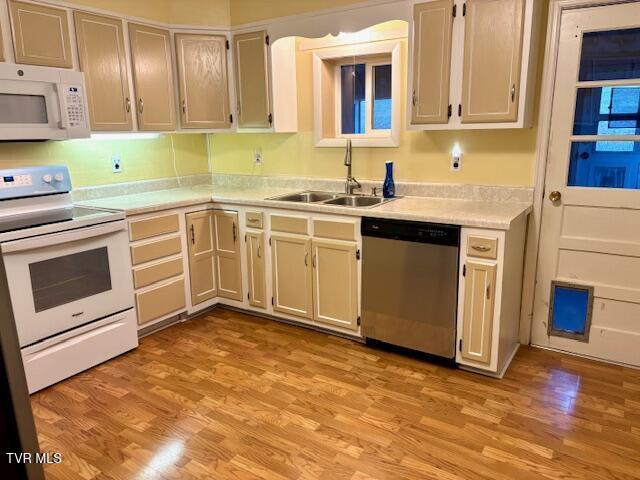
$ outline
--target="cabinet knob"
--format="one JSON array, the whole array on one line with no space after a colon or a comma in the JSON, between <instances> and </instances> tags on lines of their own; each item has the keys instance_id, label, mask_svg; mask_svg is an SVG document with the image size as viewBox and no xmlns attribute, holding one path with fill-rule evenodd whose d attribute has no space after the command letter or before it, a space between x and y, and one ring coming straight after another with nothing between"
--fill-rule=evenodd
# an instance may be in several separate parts
<instances>
[{"instance_id":1,"label":"cabinet knob","mask_svg":"<svg viewBox=\"0 0 640 480\"><path fill-rule=\"evenodd\" d=\"M549 199L550 201L555 203L560 201L562 197L562 195L560 191L552 191L549 195Z\"/></svg>"}]
</instances>

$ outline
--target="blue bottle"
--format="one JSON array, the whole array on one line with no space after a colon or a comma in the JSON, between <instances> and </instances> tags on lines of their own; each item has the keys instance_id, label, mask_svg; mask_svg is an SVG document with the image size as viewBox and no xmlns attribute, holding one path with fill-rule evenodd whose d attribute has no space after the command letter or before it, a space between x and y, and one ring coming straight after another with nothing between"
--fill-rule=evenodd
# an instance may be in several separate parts
<instances>
[{"instance_id":1,"label":"blue bottle","mask_svg":"<svg viewBox=\"0 0 640 480\"><path fill-rule=\"evenodd\" d=\"M393 162L388 160L385 164L386 170L386 174L385 179L383 185L383 198L393 198L395 195L395 184L393 178Z\"/></svg>"}]
</instances>

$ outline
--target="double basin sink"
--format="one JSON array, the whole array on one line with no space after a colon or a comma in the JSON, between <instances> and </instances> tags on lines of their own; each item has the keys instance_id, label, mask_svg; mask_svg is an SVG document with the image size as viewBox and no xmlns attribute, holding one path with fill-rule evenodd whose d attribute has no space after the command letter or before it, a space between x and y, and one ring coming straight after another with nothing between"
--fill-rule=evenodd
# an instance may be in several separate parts
<instances>
[{"instance_id":1,"label":"double basin sink","mask_svg":"<svg viewBox=\"0 0 640 480\"><path fill-rule=\"evenodd\" d=\"M327 192L309 191L305 191L295 193L282 195L268 198L268 200L274 200L287 202L306 203L321 204L333 206L339 206L355 208L371 208L393 200L393 198L385 198L376 196L362 195L351 195Z\"/></svg>"}]
</instances>

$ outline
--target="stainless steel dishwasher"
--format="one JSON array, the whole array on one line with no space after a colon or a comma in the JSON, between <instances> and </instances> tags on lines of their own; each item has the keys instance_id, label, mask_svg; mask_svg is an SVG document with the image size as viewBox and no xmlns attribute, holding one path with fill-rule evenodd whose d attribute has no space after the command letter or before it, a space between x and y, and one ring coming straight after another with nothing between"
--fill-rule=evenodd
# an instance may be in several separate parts
<instances>
[{"instance_id":1,"label":"stainless steel dishwasher","mask_svg":"<svg viewBox=\"0 0 640 480\"><path fill-rule=\"evenodd\" d=\"M455 358L455 347L460 226L370 218L362 218L363 247L362 284L362 331L365 338L375 340L450 359Z\"/></svg>"}]
</instances>

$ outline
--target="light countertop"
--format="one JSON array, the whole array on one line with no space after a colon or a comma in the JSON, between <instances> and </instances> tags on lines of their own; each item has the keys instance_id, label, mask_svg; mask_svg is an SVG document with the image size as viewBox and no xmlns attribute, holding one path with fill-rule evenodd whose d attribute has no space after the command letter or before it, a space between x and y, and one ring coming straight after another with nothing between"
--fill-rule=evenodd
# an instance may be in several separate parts
<instances>
[{"instance_id":1,"label":"light countertop","mask_svg":"<svg viewBox=\"0 0 640 480\"><path fill-rule=\"evenodd\" d=\"M80 205L124 211L128 215L133 215L212 202L227 205L240 205L332 214L368 217L387 218L459 225L469 227L509 230L511 226L530 212L533 206L529 203L509 202L491 202L474 200L422 197L403 197L372 208L358 208L266 200L269 197L298 191L301 189L277 188L260 188L246 189L201 185L173 189L87 200L77 203Z\"/></svg>"}]
</instances>

